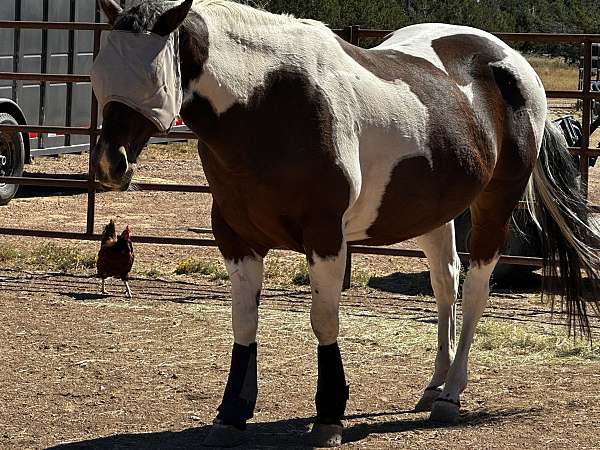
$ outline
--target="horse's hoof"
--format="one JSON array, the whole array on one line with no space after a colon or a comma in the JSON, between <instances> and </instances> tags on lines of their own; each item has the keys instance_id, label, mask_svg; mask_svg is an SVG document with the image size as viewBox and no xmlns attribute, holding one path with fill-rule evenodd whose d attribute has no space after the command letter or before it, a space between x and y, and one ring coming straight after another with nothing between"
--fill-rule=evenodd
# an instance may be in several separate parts
<instances>
[{"instance_id":1,"label":"horse's hoof","mask_svg":"<svg viewBox=\"0 0 600 450\"><path fill-rule=\"evenodd\" d=\"M426 389L418 403L416 405L414 409L415 412L424 412L431 411L434 401L438 398L442 391L437 389Z\"/></svg>"},{"instance_id":2,"label":"horse's hoof","mask_svg":"<svg viewBox=\"0 0 600 450\"><path fill-rule=\"evenodd\" d=\"M448 425L454 425L458 423L460 418L460 405L456 403L444 400L437 399L433 403L430 416L430 421L436 423Z\"/></svg>"},{"instance_id":3,"label":"horse's hoof","mask_svg":"<svg viewBox=\"0 0 600 450\"><path fill-rule=\"evenodd\" d=\"M308 444L314 447L336 447L341 445L342 441L342 436L343 426L334 424L314 424L311 431L308 436Z\"/></svg>"},{"instance_id":4,"label":"horse's hoof","mask_svg":"<svg viewBox=\"0 0 600 450\"><path fill-rule=\"evenodd\" d=\"M213 424L209 433L203 442L202 445L206 447L216 447L229 448L238 446L242 444L246 441L246 432L230 425L220 424Z\"/></svg>"}]
</instances>

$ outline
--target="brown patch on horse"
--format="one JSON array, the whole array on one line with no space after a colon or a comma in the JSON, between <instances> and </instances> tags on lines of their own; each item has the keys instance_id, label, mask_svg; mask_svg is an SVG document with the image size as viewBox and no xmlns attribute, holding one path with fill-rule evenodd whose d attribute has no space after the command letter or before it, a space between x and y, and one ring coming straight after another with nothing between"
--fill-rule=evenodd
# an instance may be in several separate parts
<instances>
[{"instance_id":1,"label":"brown patch on horse","mask_svg":"<svg viewBox=\"0 0 600 450\"><path fill-rule=\"evenodd\" d=\"M469 245L471 261L488 263L504 248L509 219L522 197L528 183L537 158L537 151L534 131L530 120L528 111L523 110L512 113L510 129L506 128L496 166L490 182L471 206L471 213L472 227Z\"/></svg>"},{"instance_id":2,"label":"brown patch on horse","mask_svg":"<svg viewBox=\"0 0 600 450\"><path fill-rule=\"evenodd\" d=\"M469 245L471 261L489 263L503 248L511 215L521 198L529 180L536 159L535 136L527 111L522 110L525 106L525 98L519 87L516 77L509 69L497 64L507 56L503 48L488 38L474 35L458 34L437 39L432 41L433 48L451 77L460 85L468 85L475 79L481 84L489 96L483 104L486 108L493 107L500 137L499 142L498 158L491 180L471 205L471 215L472 225Z\"/></svg>"},{"instance_id":3,"label":"brown patch on horse","mask_svg":"<svg viewBox=\"0 0 600 450\"><path fill-rule=\"evenodd\" d=\"M205 62L208 58L210 38L206 23L202 17L196 12L192 10L188 15L183 25L180 29L180 55L181 67L182 85L184 88L188 86L190 80L196 79L202 74Z\"/></svg>"},{"instance_id":4,"label":"brown patch on horse","mask_svg":"<svg viewBox=\"0 0 600 450\"><path fill-rule=\"evenodd\" d=\"M370 238L363 242L375 245L389 244L423 234L449 221L463 211L490 180L494 166L497 143L492 132L482 128L468 99L453 80L444 72L426 60L393 50L364 50L337 39L341 46L356 62L386 82L400 80L408 84L411 90L427 108L431 127L429 131L426 145L431 152L431 163L423 157L409 158L399 161L394 168L376 219L367 232Z\"/></svg>"},{"instance_id":5,"label":"brown patch on horse","mask_svg":"<svg viewBox=\"0 0 600 450\"><path fill-rule=\"evenodd\" d=\"M262 255L272 248L289 249L312 255L313 251L323 258L339 254L342 243L342 216L349 203L349 184L343 171L337 163L332 134L332 112L322 91L304 74L290 68L282 68L267 75L264 85L254 92L247 105L237 104L220 115L215 114L209 102L198 95L184 105L181 114L187 125L200 136L199 152L217 209L218 216L214 223L218 244L229 259L241 259L251 249ZM217 236L234 233L243 244L233 249L228 241ZM228 229L222 233L218 228L226 225Z\"/></svg>"},{"instance_id":6,"label":"brown patch on horse","mask_svg":"<svg viewBox=\"0 0 600 450\"><path fill-rule=\"evenodd\" d=\"M455 35L442 37L432 41L431 46L436 53L443 64L450 77L457 83L463 86L470 84L475 78L480 82L488 82L493 84L493 78L490 77L490 63L502 61L507 55L503 48L486 37L469 34L457 34Z\"/></svg>"}]
</instances>

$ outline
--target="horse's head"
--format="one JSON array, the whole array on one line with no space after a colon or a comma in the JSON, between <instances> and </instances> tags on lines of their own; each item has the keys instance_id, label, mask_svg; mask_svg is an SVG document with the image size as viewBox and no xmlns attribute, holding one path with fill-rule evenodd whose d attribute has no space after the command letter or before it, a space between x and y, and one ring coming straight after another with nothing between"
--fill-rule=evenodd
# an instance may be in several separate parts
<instances>
[{"instance_id":1,"label":"horse's head","mask_svg":"<svg viewBox=\"0 0 600 450\"><path fill-rule=\"evenodd\" d=\"M179 35L175 33L190 11L193 0L187 0L172 7L172 2L161 0L152 0L142 2L124 11L114 0L98 0L113 27L111 34L92 68L92 85L102 108L103 124L101 135L92 155L97 178L104 187L113 190L124 190L128 188L133 174L133 167L142 149L154 133L168 131L179 112L182 100L181 79L179 64Z\"/></svg>"}]
</instances>

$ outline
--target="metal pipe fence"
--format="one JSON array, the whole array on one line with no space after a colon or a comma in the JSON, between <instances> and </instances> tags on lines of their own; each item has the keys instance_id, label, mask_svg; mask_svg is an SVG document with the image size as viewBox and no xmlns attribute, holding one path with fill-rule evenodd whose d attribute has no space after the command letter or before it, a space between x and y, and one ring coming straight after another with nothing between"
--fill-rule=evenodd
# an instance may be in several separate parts
<instances>
[{"instance_id":1,"label":"metal pipe fence","mask_svg":"<svg viewBox=\"0 0 600 450\"><path fill-rule=\"evenodd\" d=\"M81 240L100 240L101 236L94 233L96 194L101 187L96 181L91 158L100 130L98 126L98 103L92 92L90 122L88 127L30 125L0 125L0 131L15 132L61 133L67 135L88 135L90 142L88 157L89 161L87 179L78 180L57 178L19 177L0 177L0 183L52 187L78 188L87 189L87 215L85 231L63 232L48 230L36 230L24 228L0 228L0 235L6 235ZM586 195L589 178L589 157L600 156L600 149L590 148L590 132L592 100L600 100L600 92L591 92L592 43L600 42L600 34L551 34L529 33L495 33L500 39L513 42L557 43L583 44L584 80L582 90L546 90L547 98L564 98L581 100L583 107L582 144L580 148L570 148L571 153L580 156L582 187ZM109 24L88 22L55 22L17 21L0 21L0 28L47 30L91 31L94 37L93 58L99 53L102 33L110 29ZM75 83L91 81L88 74L75 74L21 73L14 72L0 72L0 80L51 82ZM414 257L425 258L423 252L417 250L385 247L349 246L345 287L350 286L351 254L363 254ZM339 36L355 45L360 45L361 39L382 38L390 34L393 30L364 29L356 25L334 30ZM135 239L138 243L204 246L216 246L214 239L199 239L164 236L142 236ZM199 185L145 183L133 183L135 190L210 193L209 186ZM504 263L540 267L543 261L539 258L502 255L500 262ZM168 134L167 138L180 139L197 139L193 132L174 131ZM462 259L468 259L468 253L460 253ZM600 206L594 205L595 211L600 211ZM203 233L210 234L210 230L202 230Z\"/></svg>"}]
</instances>

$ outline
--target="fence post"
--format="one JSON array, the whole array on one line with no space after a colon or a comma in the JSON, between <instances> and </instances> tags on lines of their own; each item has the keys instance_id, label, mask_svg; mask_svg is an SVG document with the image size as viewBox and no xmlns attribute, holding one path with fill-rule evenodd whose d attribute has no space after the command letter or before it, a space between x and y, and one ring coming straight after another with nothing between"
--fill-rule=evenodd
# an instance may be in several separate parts
<instances>
[{"instance_id":1,"label":"fence post","mask_svg":"<svg viewBox=\"0 0 600 450\"><path fill-rule=\"evenodd\" d=\"M359 34L360 28L358 25L353 25L349 27L350 29L350 38L349 42L355 46L359 46L360 40Z\"/></svg>"},{"instance_id":2,"label":"fence post","mask_svg":"<svg viewBox=\"0 0 600 450\"><path fill-rule=\"evenodd\" d=\"M95 169L92 158L97 141L98 117L98 103L95 95L92 90L91 114L90 127L90 145L88 155L88 195L86 233L91 236L94 232L95 214L95 199L96 195L95 180ZM94 30L93 59L95 59L99 52L101 41L101 30Z\"/></svg>"},{"instance_id":3,"label":"fence post","mask_svg":"<svg viewBox=\"0 0 600 450\"><path fill-rule=\"evenodd\" d=\"M590 146L590 133L592 110L592 99L590 98L591 86L592 58L592 40L586 39L584 46L584 62L583 85L582 93L584 97L583 101L582 122L582 132L581 149L587 152ZM589 170L589 153L579 155L581 178L581 190L586 199L588 198Z\"/></svg>"},{"instance_id":4,"label":"fence post","mask_svg":"<svg viewBox=\"0 0 600 450\"><path fill-rule=\"evenodd\" d=\"M346 290L350 288L351 283L352 269L352 255L350 247L347 244L347 250L346 265L344 278L343 283L342 290Z\"/></svg>"},{"instance_id":5,"label":"fence post","mask_svg":"<svg viewBox=\"0 0 600 450\"><path fill-rule=\"evenodd\" d=\"M351 26L347 26L343 28L339 36L343 39L348 42L351 42L352 34L352 28Z\"/></svg>"}]
</instances>

